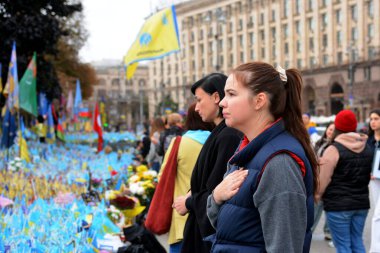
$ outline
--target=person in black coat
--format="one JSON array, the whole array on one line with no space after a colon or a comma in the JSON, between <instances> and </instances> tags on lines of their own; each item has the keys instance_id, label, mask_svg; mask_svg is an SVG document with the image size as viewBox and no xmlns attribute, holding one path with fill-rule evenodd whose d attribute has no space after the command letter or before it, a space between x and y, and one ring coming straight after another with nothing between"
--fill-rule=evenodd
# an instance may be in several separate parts
<instances>
[{"instance_id":1,"label":"person in black coat","mask_svg":"<svg viewBox=\"0 0 380 253\"><path fill-rule=\"evenodd\" d=\"M192 174L191 181L191 188L189 192L186 196L181 196L175 199L173 205L177 212L182 215L189 214L184 231L184 237L181 247L181 253L208 253L211 249L211 242L204 241L204 238L216 232L211 225L206 213L207 198L212 192L217 185L221 182L226 171L227 162L234 153L241 140L242 134L237 130L227 127L224 121L219 103L224 98L224 88L227 77L219 73L214 73L208 75L195 83L191 89L197 101L195 110L199 113L204 122L213 122L216 126L202 148Z\"/></svg>"}]
</instances>

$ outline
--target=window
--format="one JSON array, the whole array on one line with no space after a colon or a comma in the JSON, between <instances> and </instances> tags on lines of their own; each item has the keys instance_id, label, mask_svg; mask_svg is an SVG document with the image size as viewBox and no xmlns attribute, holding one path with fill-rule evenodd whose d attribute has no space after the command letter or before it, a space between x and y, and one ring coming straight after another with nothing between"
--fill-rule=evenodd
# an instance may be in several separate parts
<instances>
[{"instance_id":1,"label":"window","mask_svg":"<svg viewBox=\"0 0 380 253\"><path fill-rule=\"evenodd\" d=\"M296 21L295 25L296 31L296 32L299 36L301 33L300 21Z\"/></svg>"},{"instance_id":2,"label":"window","mask_svg":"<svg viewBox=\"0 0 380 253\"><path fill-rule=\"evenodd\" d=\"M283 0L283 6L284 4L283 9L283 16L284 18L288 17L288 13L289 7L288 0Z\"/></svg>"},{"instance_id":3,"label":"window","mask_svg":"<svg viewBox=\"0 0 380 253\"><path fill-rule=\"evenodd\" d=\"M194 50L195 52L194 47L195 46L191 46L190 49L191 56L192 55L194 55Z\"/></svg>"},{"instance_id":4,"label":"window","mask_svg":"<svg viewBox=\"0 0 380 253\"><path fill-rule=\"evenodd\" d=\"M340 9L335 11L336 18L336 22L337 24L341 24L342 20L341 19L341 10Z\"/></svg>"},{"instance_id":5,"label":"window","mask_svg":"<svg viewBox=\"0 0 380 253\"><path fill-rule=\"evenodd\" d=\"M296 0L295 8L295 12L297 15L300 14L301 5L301 1L300 0Z\"/></svg>"},{"instance_id":6,"label":"window","mask_svg":"<svg viewBox=\"0 0 380 253\"><path fill-rule=\"evenodd\" d=\"M327 66L325 65L327 65L329 60L328 55L324 54L323 57L323 65Z\"/></svg>"},{"instance_id":7,"label":"window","mask_svg":"<svg viewBox=\"0 0 380 253\"><path fill-rule=\"evenodd\" d=\"M340 46L342 45L342 32L341 31L337 31L337 36L336 34L337 38L337 45Z\"/></svg>"},{"instance_id":8,"label":"window","mask_svg":"<svg viewBox=\"0 0 380 253\"><path fill-rule=\"evenodd\" d=\"M311 58L310 56L309 63L309 64L312 69L315 65L315 58L313 55Z\"/></svg>"},{"instance_id":9,"label":"window","mask_svg":"<svg viewBox=\"0 0 380 253\"><path fill-rule=\"evenodd\" d=\"M270 20L275 21L276 19L276 14L274 9L272 9L272 19Z\"/></svg>"},{"instance_id":10,"label":"window","mask_svg":"<svg viewBox=\"0 0 380 253\"><path fill-rule=\"evenodd\" d=\"M337 55L337 62L340 66L343 62L343 56L342 52L338 52Z\"/></svg>"},{"instance_id":11,"label":"window","mask_svg":"<svg viewBox=\"0 0 380 253\"><path fill-rule=\"evenodd\" d=\"M300 40L297 40L296 45L298 54L299 53L301 52L301 44Z\"/></svg>"},{"instance_id":12,"label":"window","mask_svg":"<svg viewBox=\"0 0 380 253\"><path fill-rule=\"evenodd\" d=\"M314 49L314 38L309 38L309 50L313 51Z\"/></svg>"},{"instance_id":13,"label":"window","mask_svg":"<svg viewBox=\"0 0 380 253\"><path fill-rule=\"evenodd\" d=\"M203 30L201 28L199 36L202 41L203 38Z\"/></svg>"},{"instance_id":14,"label":"window","mask_svg":"<svg viewBox=\"0 0 380 253\"><path fill-rule=\"evenodd\" d=\"M326 7L328 3L327 0L322 0L322 7Z\"/></svg>"},{"instance_id":15,"label":"window","mask_svg":"<svg viewBox=\"0 0 380 253\"><path fill-rule=\"evenodd\" d=\"M285 55L286 54L290 53L289 52L289 45L287 41L284 46Z\"/></svg>"},{"instance_id":16,"label":"window","mask_svg":"<svg viewBox=\"0 0 380 253\"><path fill-rule=\"evenodd\" d=\"M190 40L191 42L194 41L194 32L191 32L190 36Z\"/></svg>"},{"instance_id":17,"label":"window","mask_svg":"<svg viewBox=\"0 0 380 253\"><path fill-rule=\"evenodd\" d=\"M325 35L324 33L323 38L322 44L324 48L327 48L328 44L328 38L326 33Z\"/></svg>"},{"instance_id":18,"label":"window","mask_svg":"<svg viewBox=\"0 0 380 253\"><path fill-rule=\"evenodd\" d=\"M272 46L272 58L276 58L276 46L274 43Z\"/></svg>"},{"instance_id":19,"label":"window","mask_svg":"<svg viewBox=\"0 0 380 253\"><path fill-rule=\"evenodd\" d=\"M368 24L367 31L368 29L368 35L367 35L369 39L372 39L374 34L374 28L373 24Z\"/></svg>"},{"instance_id":20,"label":"window","mask_svg":"<svg viewBox=\"0 0 380 253\"><path fill-rule=\"evenodd\" d=\"M363 68L364 74L365 79L368 81L372 80L371 79L371 66L370 66Z\"/></svg>"},{"instance_id":21,"label":"window","mask_svg":"<svg viewBox=\"0 0 380 253\"><path fill-rule=\"evenodd\" d=\"M242 30L243 26L243 20L241 19L239 19L239 30Z\"/></svg>"},{"instance_id":22,"label":"window","mask_svg":"<svg viewBox=\"0 0 380 253\"><path fill-rule=\"evenodd\" d=\"M201 67L204 68L205 66L205 62L203 58L201 60Z\"/></svg>"},{"instance_id":23,"label":"window","mask_svg":"<svg viewBox=\"0 0 380 253\"><path fill-rule=\"evenodd\" d=\"M302 59L297 59L297 68L300 69L302 68Z\"/></svg>"},{"instance_id":24,"label":"window","mask_svg":"<svg viewBox=\"0 0 380 253\"><path fill-rule=\"evenodd\" d=\"M229 65L232 66L234 62L233 55L234 54L230 54L230 61Z\"/></svg>"},{"instance_id":25,"label":"window","mask_svg":"<svg viewBox=\"0 0 380 253\"><path fill-rule=\"evenodd\" d=\"M322 23L323 27L326 27L328 24L328 17L326 13L322 14L321 20L322 18Z\"/></svg>"},{"instance_id":26,"label":"window","mask_svg":"<svg viewBox=\"0 0 380 253\"><path fill-rule=\"evenodd\" d=\"M203 56L204 52L204 45L202 45L204 44L200 45L200 51Z\"/></svg>"},{"instance_id":27,"label":"window","mask_svg":"<svg viewBox=\"0 0 380 253\"><path fill-rule=\"evenodd\" d=\"M263 60L265 57L265 48L261 48L261 56Z\"/></svg>"},{"instance_id":28,"label":"window","mask_svg":"<svg viewBox=\"0 0 380 253\"><path fill-rule=\"evenodd\" d=\"M254 43L254 34L252 31L250 34L249 32L250 44L251 45L255 44Z\"/></svg>"},{"instance_id":29,"label":"window","mask_svg":"<svg viewBox=\"0 0 380 253\"><path fill-rule=\"evenodd\" d=\"M244 52L240 52L240 62L244 62Z\"/></svg>"},{"instance_id":30,"label":"window","mask_svg":"<svg viewBox=\"0 0 380 253\"><path fill-rule=\"evenodd\" d=\"M314 19L312 18L308 18L308 23L309 31L313 32L315 27Z\"/></svg>"},{"instance_id":31,"label":"window","mask_svg":"<svg viewBox=\"0 0 380 253\"><path fill-rule=\"evenodd\" d=\"M228 40L228 48L231 49L232 49L233 44L233 40L234 39L230 38Z\"/></svg>"},{"instance_id":32,"label":"window","mask_svg":"<svg viewBox=\"0 0 380 253\"><path fill-rule=\"evenodd\" d=\"M369 17L373 18L374 15L373 0L369 0L371 1L368 1L367 9L368 15Z\"/></svg>"},{"instance_id":33,"label":"window","mask_svg":"<svg viewBox=\"0 0 380 253\"><path fill-rule=\"evenodd\" d=\"M355 21L357 21L357 13L358 15L357 11L357 7L358 6L355 5L351 6L351 18Z\"/></svg>"},{"instance_id":34,"label":"window","mask_svg":"<svg viewBox=\"0 0 380 253\"><path fill-rule=\"evenodd\" d=\"M264 23L264 13L260 13L260 25L263 25Z\"/></svg>"},{"instance_id":35,"label":"window","mask_svg":"<svg viewBox=\"0 0 380 253\"><path fill-rule=\"evenodd\" d=\"M313 9L313 7L315 0L308 0L308 11L312 11Z\"/></svg>"},{"instance_id":36,"label":"window","mask_svg":"<svg viewBox=\"0 0 380 253\"><path fill-rule=\"evenodd\" d=\"M276 28L274 27L271 28L272 40L275 40L276 36Z\"/></svg>"},{"instance_id":37,"label":"window","mask_svg":"<svg viewBox=\"0 0 380 253\"><path fill-rule=\"evenodd\" d=\"M253 49L251 49L250 52L250 59L253 60L255 59L255 53Z\"/></svg>"},{"instance_id":38,"label":"window","mask_svg":"<svg viewBox=\"0 0 380 253\"><path fill-rule=\"evenodd\" d=\"M351 39L352 41L356 41L358 38L358 31L356 27L352 27L351 30Z\"/></svg>"},{"instance_id":39,"label":"window","mask_svg":"<svg viewBox=\"0 0 380 253\"><path fill-rule=\"evenodd\" d=\"M239 41L240 47L244 47L243 35L240 35L239 37Z\"/></svg>"},{"instance_id":40,"label":"window","mask_svg":"<svg viewBox=\"0 0 380 253\"><path fill-rule=\"evenodd\" d=\"M289 68L289 62L287 59L284 64L286 70L287 69Z\"/></svg>"},{"instance_id":41,"label":"window","mask_svg":"<svg viewBox=\"0 0 380 253\"><path fill-rule=\"evenodd\" d=\"M261 41L264 42L265 40L265 35L264 30L261 30L260 33L261 36L259 37L261 37Z\"/></svg>"},{"instance_id":42,"label":"window","mask_svg":"<svg viewBox=\"0 0 380 253\"><path fill-rule=\"evenodd\" d=\"M286 24L284 24L283 27L284 36L287 37L288 37L289 32L288 31L288 25Z\"/></svg>"}]
</instances>

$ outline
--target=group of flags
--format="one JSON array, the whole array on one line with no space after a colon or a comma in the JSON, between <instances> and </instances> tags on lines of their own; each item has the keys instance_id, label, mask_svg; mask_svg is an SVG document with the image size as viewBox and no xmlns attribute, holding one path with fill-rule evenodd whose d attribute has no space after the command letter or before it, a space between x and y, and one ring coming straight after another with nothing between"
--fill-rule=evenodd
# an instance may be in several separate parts
<instances>
[{"instance_id":1,"label":"group of flags","mask_svg":"<svg viewBox=\"0 0 380 253\"><path fill-rule=\"evenodd\" d=\"M1 91L7 99L6 104L4 107L3 129L0 146L2 148L10 148L14 143L16 137L17 125L19 128L18 141L20 145L20 157L26 161L30 160L27 148L27 144L21 130L23 123L21 116L18 117L18 125L15 112L21 109L36 117L40 114L47 118L48 130L47 137L53 139L55 135L59 139L64 141L64 132L58 115L57 114L53 104L49 104L45 94L40 92L39 97L39 103L37 106L37 86L36 82L37 70L37 55L34 53L23 76L19 83L18 79L16 45L14 41L12 49L7 81L3 89L2 81L0 73L0 93ZM82 103L80 83L77 79L75 99L73 106L72 107L69 103L73 103L72 92L70 91L68 105L69 112L74 111L74 116L77 115ZM95 130L99 135L99 142L98 151L101 151L103 141L101 129L101 123ZM1 74L1 63L0 65L0 72Z\"/></svg>"}]
</instances>

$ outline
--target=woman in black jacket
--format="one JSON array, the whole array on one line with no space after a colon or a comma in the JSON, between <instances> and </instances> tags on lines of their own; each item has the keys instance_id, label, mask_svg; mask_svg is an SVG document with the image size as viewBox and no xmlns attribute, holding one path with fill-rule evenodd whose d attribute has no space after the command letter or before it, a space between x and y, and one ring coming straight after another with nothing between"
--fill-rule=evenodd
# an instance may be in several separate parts
<instances>
[{"instance_id":1,"label":"woman in black jacket","mask_svg":"<svg viewBox=\"0 0 380 253\"><path fill-rule=\"evenodd\" d=\"M182 249L181 253L209 253L211 249L211 243L202 240L215 232L208 219L206 212L207 197L211 194L215 187L221 182L226 171L226 165L229 159L234 153L241 139L241 133L231 128L227 127L224 120L218 103L224 98L224 88L227 77L219 73L214 73L208 75L200 80L193 84L191 90L196 99L196 110L200 115L204 122L213 122L216 126L202 148L192 174L190 191L186 196L182 196L175 199L173 206L179 214L189 214L185 227Z\"/></svg>"}]
</instances>

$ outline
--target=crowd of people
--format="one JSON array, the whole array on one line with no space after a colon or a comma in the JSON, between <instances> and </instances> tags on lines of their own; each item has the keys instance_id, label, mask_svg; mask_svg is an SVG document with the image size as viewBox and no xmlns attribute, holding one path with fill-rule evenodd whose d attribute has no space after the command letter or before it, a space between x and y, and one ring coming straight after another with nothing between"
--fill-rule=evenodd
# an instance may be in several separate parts
<instances>
[{"instance_id":1,"label":"crowd of people","mask_svg":"<svg viewBox=\"0 0 380 253\"><path fill-rule=\"evenodd\" d=\"M302 112L301 99L303 82L300 72L294 69L285 70L262 62L251 62L236 67L228 77L220 73L209 74L193 84L191 90L197 102L189 107L184 126L182 115L175 113L152 120L150 133L146 132L140 143L141 159L162 175L172 151L176 136L182 136L177 154L177 168L168 243L172 253L179 252L221 252L309 252L313 233L324 209L326 218L324 226L325 239L331 240L330 246L335 247L337 252L366 252L363 240L364 225L370 208L374 208L370 252L380 252L380 179L375 172L379 170L380 148L380 109L374 110L369 114L369 130L368 134L356 132L358 123L355 113L349 110L343 110L336 115L335 120L327 125L323 136L319 136L308 113ZM370 194L373 199L370 206Z\"/></svg>"}]
</instances>

